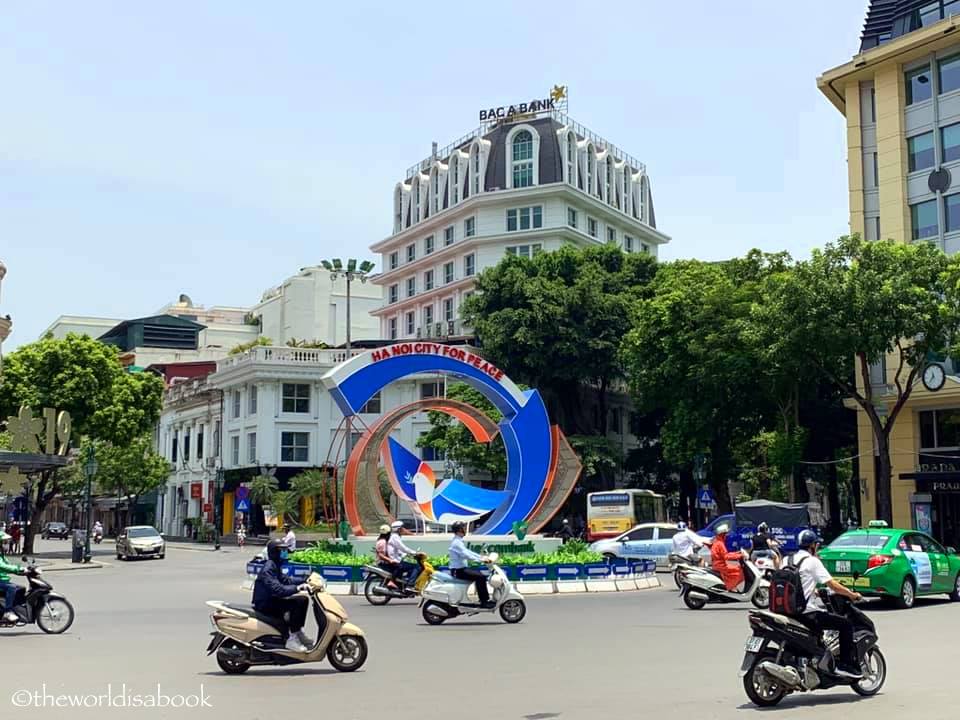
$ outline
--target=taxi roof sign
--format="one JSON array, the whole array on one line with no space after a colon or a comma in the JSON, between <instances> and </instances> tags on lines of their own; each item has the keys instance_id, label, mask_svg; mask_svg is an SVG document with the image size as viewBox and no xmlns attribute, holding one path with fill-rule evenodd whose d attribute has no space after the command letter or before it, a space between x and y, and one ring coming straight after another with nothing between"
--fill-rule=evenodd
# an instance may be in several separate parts
<instances>
[{"instance_id":1,"label":"taxi roof sign","mask_svg":"<svg viewBox=\"0 0 960 720\"><path fill-rule=\"evenodd\" d=\"M873 520L869 522L868 527L873 528L885 528L889 527L888 523L883 520Z\"/></svg>"}]
</instances>

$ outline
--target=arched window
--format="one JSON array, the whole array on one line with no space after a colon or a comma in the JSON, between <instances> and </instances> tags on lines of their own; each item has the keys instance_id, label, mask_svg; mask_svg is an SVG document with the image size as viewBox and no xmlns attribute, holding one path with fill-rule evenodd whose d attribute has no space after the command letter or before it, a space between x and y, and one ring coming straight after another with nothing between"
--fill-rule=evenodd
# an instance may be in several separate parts
<instances>
[{"instance_id":1,"label":"arched window","mask_svg":"<svg viewBox=\"0 0 960 720\"><path fill-rule=\"evenodd\" d=\"M624 164L623 168L622 177L621 205L620 209L625 213L629 213L630 199L630 183L631 171L628 165Z\"/></svg>"},{"instance_id":2,"label":"arched window","mask_svg":"<svg viewBox=\"0 0 960 720\"><path fill-rule=\"evenodd\" d=\"M459 154L455 151L451 156L449 162L449 166L447 182L448 192L448 206L451 207L459 202L459 188L460 178L459 169L460 165L459 160Z\"/></svg>"},{"instance_id":3,"label":"arched window","mask_svg":"<svg viewBox=\"0 0 960 720\"><path fill-rule=\"evenodd\" d=\"M430 188L430 214L437 214L442 208L442 203L440 197L439 174L438 168L435 165L431 171Z\"/></svg>"},{"instance_id":4,"label":"arched window","mask_svg":"<svg viewBox=\"0 0 960 720\"><path fill-rule=\"evenodd\" d=\"M411 224L417 224L420 220L420 183L419 174L414 177L414 178L411 184L411 201L412 205L411 210Z\"/></svg>"},{"instance_id":5,"label":"arched window","mask_svg":"<svg viewBox=\"0 0 960 720\"><path fill-rule=\"evenodd\" d=\"M403 227L402 204L402 190L399 184L395 189L394 206L394 233L399 232Z\"/></svg>"},{"instance_id":6,"label":"arched window","mask_svg":"<svg viewBox=\"0 0 960 720\"><path fill-rule=\"evenodd\" d=\"M648 210L648 204L649 200L648 196L649 190L649 186L647 178L645 175L641 175L640 188L640 211L639 218L644 222L649 223Z\"/></svg>"},{"instance_id":7,"label":"arched window","mask_svg":"<svg viewBox=\"0 0 960 720\"><path fill-rule=\"evenodd\" d=\"M615 205L615 198L616 188L614 182L614 158L608 154L606 159L605 168L604 198L607 203L611 205Z\"/></svg>"},{"instance_id":8,"label":"arched window","mask_svg":"<svg viewBox=\"0 0 960 720\"><path fill-rule=\"evenodd\" d=\"M566 138L566 179L569 184L577 186L577 144L576 135L572 132L568 132Z\"/></svg>"},{"instance_id":9,"label":"arched window","mask_svg":"<svg viewBox=\"0 0 960 720\"><path fill-rule=\"evenodd\" d=\"M471 149L470 167L471 181L471 194L474 195L481 193L481 159L479 146L475 144Z\"/></svg>"},{"instance_id":10,"label":"arched window","mask_svg":"<svg viewBox=\"0 0 960 720\"><path fill-rule=\"evenodd\" d=\"M594 194L595 190L596 160L596 155L594 145L588 145L587 150L587 176L584 190L588 194Z\"/></svg>"},{"instance_id":11,"label":"arched window","mask_svg":"<svg viewBox=\"0 0 960 720\"><path fill-rule=\"evenodd\" d=\"M532 134L526 130L522 130L513 137L512 144L512 188L528 187L534 185L533 140Z\"/></svg>"}]
</instances>

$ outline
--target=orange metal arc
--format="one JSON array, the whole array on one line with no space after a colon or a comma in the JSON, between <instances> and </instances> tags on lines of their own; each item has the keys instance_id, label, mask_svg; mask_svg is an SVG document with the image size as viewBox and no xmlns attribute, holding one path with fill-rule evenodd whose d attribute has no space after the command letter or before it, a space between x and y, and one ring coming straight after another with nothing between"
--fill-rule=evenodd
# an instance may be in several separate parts
<instances>
[{"instance_id":1,"label":"orange metal arc","mask_svg":"<svg viewBox=\"0 0 960 720\"><path fill-rule=\"evenodd\" d=\"M551 425L551 459L549 468L545 483L539 499L533 510L529 515L530 518L534 518L551 493L558 466L559 450L559 438L560 430L558 425ZM540 528L533 529L534 533L538 532Z\"/></svg>"}]
</instances>

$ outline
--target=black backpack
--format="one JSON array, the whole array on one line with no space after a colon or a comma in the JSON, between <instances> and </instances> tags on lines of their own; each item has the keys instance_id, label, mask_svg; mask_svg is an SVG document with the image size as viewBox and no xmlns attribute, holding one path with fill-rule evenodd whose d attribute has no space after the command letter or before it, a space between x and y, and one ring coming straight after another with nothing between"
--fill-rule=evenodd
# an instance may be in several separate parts
<instances>
[{"instance_id":1,"label":"black backpack","mask_svg":"<svg viewBox=\"0 0 960 720\"><path fill-rule=\"evenodd\" d=\"M797 617L801 615L806 607L807 602L803 589L800 574L800 567L806 558L801 558L798 564L793 564L793 556L791 556L786 564L773 572L770 583L769 596L769 611L791 617Z\"/></svg>"}]
</instances>

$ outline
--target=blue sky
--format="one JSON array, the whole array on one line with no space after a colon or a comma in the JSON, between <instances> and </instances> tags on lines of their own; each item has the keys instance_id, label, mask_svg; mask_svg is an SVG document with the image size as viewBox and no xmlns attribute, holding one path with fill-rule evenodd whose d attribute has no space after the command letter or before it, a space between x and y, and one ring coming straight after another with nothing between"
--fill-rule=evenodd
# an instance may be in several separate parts
<instances>
[{"instance_id":1,"label":"blue sky","mask_svg":"<svg viewBox=\"0 0 960 720\"><path fill-rule=\"evenodd\" d=\"M555 83L569 85L571 116L648 164L659 228L674 238L660 257L722 259L756 247L801 255L848 230L843 118L815 88L816 75L849 59L857 49L866 0L627 2L590 3L404 3L110 2L34 2L5 4L0 31L0 258L10 267L0 306L16 323L7 350L34 339L61 313L132 317L150 313L185 292L201 305L247 305L297 269L334 255L369 257L368 246L391 232L392 188L408 166L429 155L431 140L443 146L476 126L478 109L542 96Z\"/></svg>"}]
</instances>

